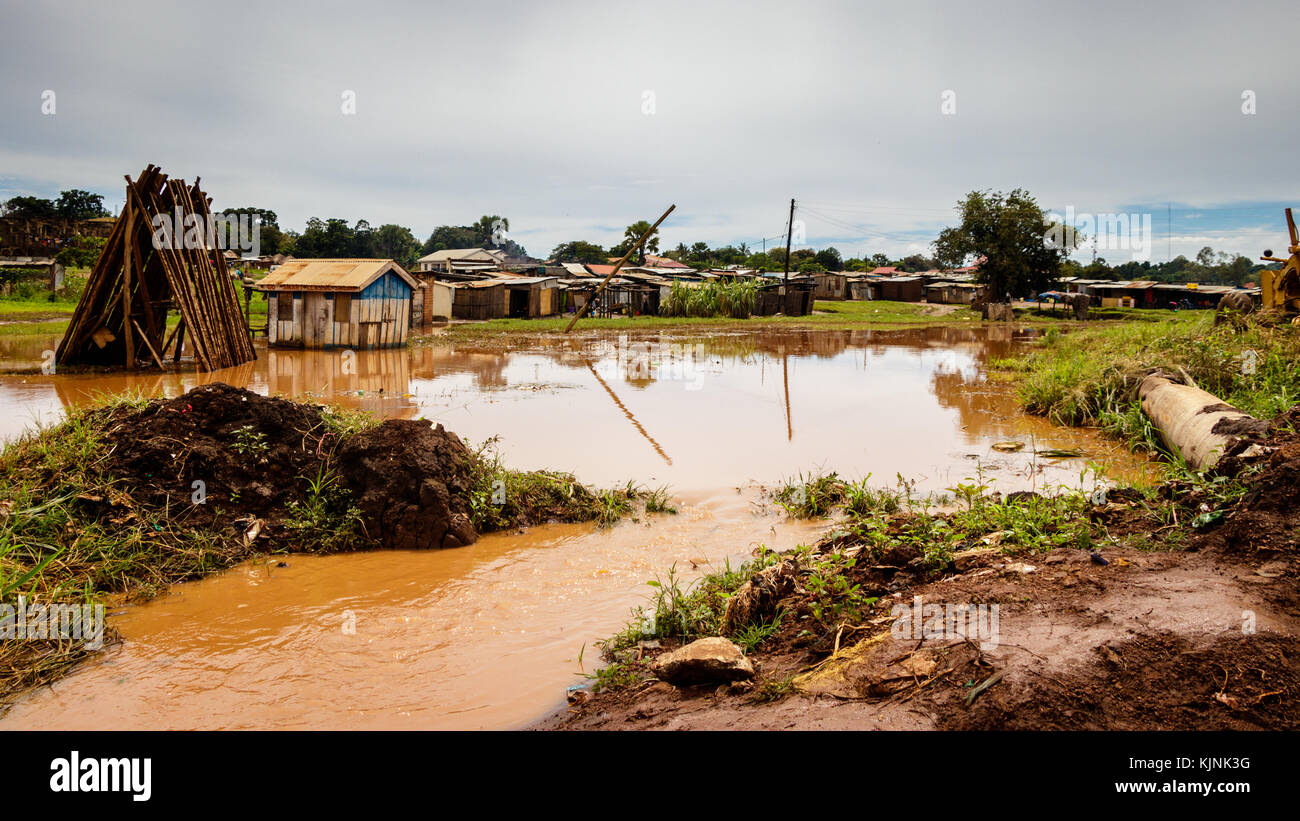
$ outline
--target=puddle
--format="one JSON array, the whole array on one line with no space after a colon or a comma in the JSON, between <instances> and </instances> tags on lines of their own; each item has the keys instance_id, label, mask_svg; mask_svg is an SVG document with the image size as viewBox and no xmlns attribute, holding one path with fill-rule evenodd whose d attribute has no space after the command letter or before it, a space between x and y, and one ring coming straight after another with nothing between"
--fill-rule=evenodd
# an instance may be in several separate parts
<instances>
[{"instance_id":1,"label":"puddle","mask_svg":"<svg viewBox=\"0 0 1300 821\"><path fill-rule=\"evenodd\" d=\"M987 379L986 360L1010 354L1029 332L985 327L868 331L775 331L706 337L656 334L604 335L542 340L515 352L484 345L435 345L379 352L313 353L260 350L257 362L214 374L0 376L0 435L11 438L36 419L49 420L100 392L134 389L171 395L215 379L266 393L338 402L392 417L434 419L474 444L495 435L508 465L570 470L586 483L671 485L682 512L603 530L584 525L552 525L484 537L472 547L419 553L379 552L320 557L291 555L286 568L250 564L173 590L146 605L126 608L113 617L127 644L21 701L0 723L2 729L291 728L505 728L529 724L560 705L565 687L582 682L578 656L589 673L600 664L593 641L618 629L650 590L644 583L674 564L689 575L744 557L760 543L779 550L814 539L824 523L791 523L757 505L753 481L769 483L818 466L892 485L899 472L927 490L941 490L981 470L1002 491L1078 483L1090 463L1104 464L1110 476L1140 480L1152 467L1089 431L1061 429L1020 413L1005 382ZM0 341L0 360L38 366L50 340L11 337ZM1079 450L1085 458L1052 460L1033 454L1046 449ZM1011 438L1026 443L1020 452L998 452L991 445Z\"/></svg>"}]
</instances>

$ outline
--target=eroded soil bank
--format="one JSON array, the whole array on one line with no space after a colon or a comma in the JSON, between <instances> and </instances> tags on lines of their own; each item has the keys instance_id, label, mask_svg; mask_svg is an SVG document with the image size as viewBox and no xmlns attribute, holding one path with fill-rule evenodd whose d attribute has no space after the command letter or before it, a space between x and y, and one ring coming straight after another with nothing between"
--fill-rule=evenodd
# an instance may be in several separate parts
<instances>
[{"instance_id":1,"label":"eroded soil bank","mask_svg":"<svg viewBox=\"0 0 1300 821\"><path fill-rule=\"evenodd\" d=\"M1250 442L1271 451L1257 461L1225 458L1219 474L1202 481L1172 481L1153 489L1053 502L1026 493L973 501L970 510L935 515L904 502L861 510L809 551L760 558L739 578L714 578L682 601L657 608L656 620L709 626L750 648L753 681L679 687L657 679L654 659L695 636L646 639L644 629L630 628L607 645L614 662L595 687L540 726L567 729L1295 729L1300 726L1300 549L1300 442L1298 405ZM940 606L939 621L911 621L917 603Z\"/></svg>"}]
</instances>

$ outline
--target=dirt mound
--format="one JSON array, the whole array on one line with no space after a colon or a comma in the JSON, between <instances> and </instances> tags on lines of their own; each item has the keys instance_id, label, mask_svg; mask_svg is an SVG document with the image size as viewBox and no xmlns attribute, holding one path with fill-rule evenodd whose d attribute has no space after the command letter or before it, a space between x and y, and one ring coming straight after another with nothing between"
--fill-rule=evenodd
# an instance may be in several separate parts
<instances>
[{"instance_id":1,"label":"dirt mound","mask_svg":"<svg viewBox=\"0 0 1300 821\"><path fill-rule=\"evenodd\" d=\"M262 395L220 383L196 388L177 398L151 402L140 409L120 408L111 412L106 431L113 446L104 471L120 480L132 503L169 511L175 516L243 535L258 518L260 537L271 542L286 540L295 547L313 549L285 521L314 505L358 508L364 536L387 548L449 547L472 543L477 538L469 516L473 456L455 435L426 421L391 420L343 439L327 423L325 408ZM337 471L340 487L350 491L351 499L315 501L332 471ZM123 506L123 500L98 500L106 512Z\"/></svg>"},{"instance_id":2,"label":"dirt mound","mask_svg":"<svg viewBox=\"0 0 1300 821\"><path fill-rule=\"evenodd\" d=\"M386 548L409 549L463 546L474 542L477 536L471 522L469 501L473 483L472 457L459 438L439 425L434 429L428 420L389 420L376 428L351 437L337 452L341 472L348 487L353 491L367 528Z\"/></svg>"},{"instance_id":3,"label":"dirt mound","mask_svg":"<svg viewBox=\"0 0 1300 821\"><path fill-rule=\"evenodd\" d=\"M1222 524L1197 539L1193 546L1252 561L1265 561L1276 558L1296 558L1299 553L1296 534L1300 534L1300 432L1300 406L1296 406L1272 420L1266 433L1238 444L1220 463L1218 470L1220 474L1242 476L1251 489L1224 518Z\"/></svg>"},{"instance_id":4,"label":"dirt mound","mask_svg":"<svg viewBox=\"0 0 1300 821\"><path fill-rule=\"evenodd\" d=\"M149 403L139 410L117 409L106 431L113 450L105 464L105 472L124 480L136 502L185 511L201 500L213 510L219 502L261 518L270 516L303 493L301 477L314 474L327 439L320 407L267 397L220 383L196 388L179 397Z\"/></svg>"},{"instance_id":5,"label":"dirt mound","mask_svg":"<svg viewBox=\"0 0 1300 821\"><path fill-rule=\"evenodd\" d=\"M1171 634L1143 636L1102 648L1089 667L1072 675L1035 677L1021 686L992 689L968 710L941 711L939 725L945 729L1205 730L1300 729L1300 707L1291 696L1300 690L1300 640L1293 636L1234 634L1223 635L1205 646L1195 647L1187 638Z\"/></svg>"}]
</instances>

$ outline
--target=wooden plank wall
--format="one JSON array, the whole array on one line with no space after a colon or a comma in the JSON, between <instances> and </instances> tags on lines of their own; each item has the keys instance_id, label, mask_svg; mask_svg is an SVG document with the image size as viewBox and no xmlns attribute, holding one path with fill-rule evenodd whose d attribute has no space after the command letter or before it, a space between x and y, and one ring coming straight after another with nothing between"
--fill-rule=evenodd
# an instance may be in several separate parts
<instances>
[{"instance_id":1,"label":"wooden plank wall","mask_svg":"<svg viewBox=\"0 0 1300 821\"><path fill-rule=\"evenodd\" d=\"M336 316L337 294L322 292L295 292L300 295L293 300L292 316L280 317L278 294L272 293L269 308L270 344L286 347L327 348L354 348L393 347L405 344L411 324L411 288L391 270L359 293L351 294L351 307L346 321L340 323Z\"/></svg>"}]
</instances>

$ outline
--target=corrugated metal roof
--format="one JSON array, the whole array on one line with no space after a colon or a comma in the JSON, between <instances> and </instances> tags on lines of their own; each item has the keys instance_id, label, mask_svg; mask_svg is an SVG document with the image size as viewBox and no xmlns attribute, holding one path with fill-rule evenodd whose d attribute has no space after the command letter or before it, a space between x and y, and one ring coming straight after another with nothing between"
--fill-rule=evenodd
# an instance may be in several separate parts
<instances>
[{"instance_id":1,"label":"corrugated metal roof","mask_svg":"<svg viewBox=\"0 0 1300 821\"><path fill-rule=\"evenodd\" d=\"M468 248L464 249L443 249L420 258L417 262L439 262L449 260L474 260L481 259L487 261L502 261L506 256L504 252L490 249L476 248Z\"/></svg>"},{"instance_id":2,"label":"corrugated metal roof","mask_svg":"<svg viewBox=\"0 0 1300 821\"><path fill-rule=\"evenodd\" d=\"M655 255L645 254L645 265L649 267L655 267L677 269L691 269L691 266L669 258Z\"/></svg>"},{"instance_id":3,"label":"corrugated metal roof","mask_svg":"<svg viewBox=\"0 0 1300 821\"><path fill-rule=\"evenodd\" d=\"M391 259L296 259L282 264L257 283L262 290L305 290L360 291L391 269L410 286L415 287L417 283L411 276Z\"/></svg>"},{"instance_id":4,"label":"corrugated metal roof","mask_svg":"<svg viewBox=\"0 0 1300 821\"><path fill-rule=\"evenodd\" d=\"M499 276L494 279L507 285L530 285L542 283L558 283L558 277L550 276L523 276L512 275L508 276Z\"/></svg>"}]
</instances>

